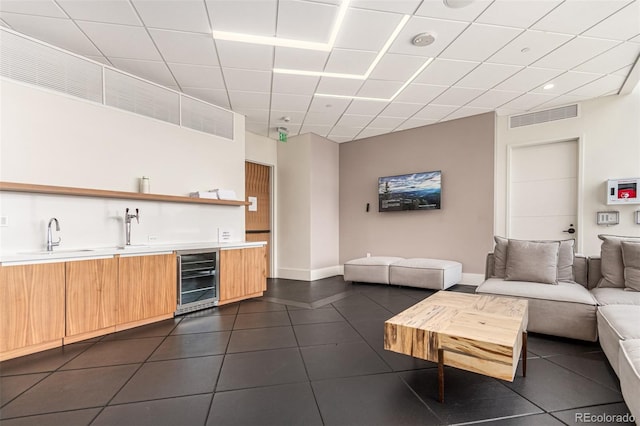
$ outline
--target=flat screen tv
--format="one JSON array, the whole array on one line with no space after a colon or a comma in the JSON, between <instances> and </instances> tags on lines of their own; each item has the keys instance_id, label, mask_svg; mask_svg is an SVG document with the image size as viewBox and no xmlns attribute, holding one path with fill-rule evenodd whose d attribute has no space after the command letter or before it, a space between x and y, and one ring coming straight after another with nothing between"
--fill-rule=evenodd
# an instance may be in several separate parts
<instances>
[{"instance_id":1,"label":"flat screen tv","mask_svg":"<svg viewBox=\"0 0 640 426\"><path fill-rule=\"evenodd\" d=\"M441 171L426 172L384 177L380 177L378 181L379 212L411 210L429 210L441 208Z\"/></svg>"}]
</instances>

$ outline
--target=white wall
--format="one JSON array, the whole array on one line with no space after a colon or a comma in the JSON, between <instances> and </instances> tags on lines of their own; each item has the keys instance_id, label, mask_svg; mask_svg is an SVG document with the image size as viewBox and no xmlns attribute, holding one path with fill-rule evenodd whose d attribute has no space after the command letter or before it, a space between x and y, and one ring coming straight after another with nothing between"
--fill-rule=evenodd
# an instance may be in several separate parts
<instances>
[{"instance_id":1,"label":"white wall","mask_svg":"<svg viewBox=\"0 0 640 426\"><path fill-rule=\"evenodd\" d=\"M244 199L244 117L236 114L234 128L235 140L229 140L87 101L3 79L1 83L1 113L0 180L4 181L137 192L139 176L151 176L151 193L175 195L186 195L191 191L215 188L234 189L240 199ZM133 243L147 243L149 234L157 237L156 243L206 241L216 241L218 227L230 228L238 241L244 239L244 209L240 207L193 205L187 204L11 193L1 192L0 197L0 215L9 217L9 226L0 228L0 237L3 252L42 248L45 242L46 221L55 215L61 222L62 246L66 248L110 246L124 242L122 218L125 207L141 209L141 222L133 225L132 238Z\"/></svg>"},{"instance_id":2,"label":"white wall","mask_svg":"<svg viewBox=\"0 0 640 426\"><path fill-rule=\"evenodd\" d=\"M587 255L597 255L600 251L600 241L596 236L602 233L640 236L640 226L633 223L634 211L640 210L640 205L611 206L606 204L606 179L617 178L640 177L640 85L631 94L624 96L610 96L580 103L580 115L576 118L512 129L508 129L508 117L499 117L497 123L496 152L496 168L495 193L496 197L495 234L506 235L507 151L509 146L535 142L556 141L580 138L582 149L581 167L582 171L582 180L579 184L582 189L581 203L578 207L579 212L578 229L581 237L579 251ZM612 227L597 226L595 222L596 212L605 210L620 210L620 224Z\"/></svg>"}]
</instances>

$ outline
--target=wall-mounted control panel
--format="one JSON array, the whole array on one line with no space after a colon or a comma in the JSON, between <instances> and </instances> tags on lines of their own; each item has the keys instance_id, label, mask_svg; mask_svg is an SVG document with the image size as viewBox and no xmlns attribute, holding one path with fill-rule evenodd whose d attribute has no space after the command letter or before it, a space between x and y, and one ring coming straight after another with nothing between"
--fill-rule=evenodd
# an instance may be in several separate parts
<instances>
[{"instance_id":1,"label":"wall-mounted control panel","mask_svg":"<svg viewBox=\"0 0 640 426\"><path fill-rule=\"evenodd\" d=\"M616 204L640 204L640 178L627 178L623 179L611 179L607 181L607 204L611 205Z\"/></svg>"},{"instance_id":2,"label":"wall-mounted control panel","mask_svg":"<svg viewBox=\"0 0 640 426\"><path fill-rule=\"evenodd\" d=\"M608 226L615 225L619 224L619 216L620 216L618 211L602 211L597 213L597 225L604 225Z\"/></svg>"}]
</instances>

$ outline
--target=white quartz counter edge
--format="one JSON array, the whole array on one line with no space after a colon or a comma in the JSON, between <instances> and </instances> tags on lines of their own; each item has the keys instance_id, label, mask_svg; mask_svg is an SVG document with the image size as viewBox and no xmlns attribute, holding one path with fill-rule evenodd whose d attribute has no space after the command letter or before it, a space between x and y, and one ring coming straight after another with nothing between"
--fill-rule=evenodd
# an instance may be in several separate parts
<instances>
[{"instance_id":1,"label":"white quartz counter edge","mask_svg":"<svg viewBox=\"0 0 640 426\"><path fill-rule=\"evenodd\" d=\"M267 242L227 242L223 243L215 242L195 242L191 243L183 243L148 245L133 245L125 248L119 247L104 247L85 249L54 250L51 252L24 251L26 252L9 252L0 254L0 263L6 266L24 264L47 263L55 262L107 258L117 255L123 256L168 253L175 251L210 249L229 249L255 247L263 246Z\"/></svg>"}]
</instances>

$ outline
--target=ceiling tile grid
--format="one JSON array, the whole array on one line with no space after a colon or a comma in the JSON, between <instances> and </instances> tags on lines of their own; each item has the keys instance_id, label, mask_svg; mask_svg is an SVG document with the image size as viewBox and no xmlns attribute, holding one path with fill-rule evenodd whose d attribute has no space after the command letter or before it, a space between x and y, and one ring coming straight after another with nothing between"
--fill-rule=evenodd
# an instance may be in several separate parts
<instances>
[{"instance_id":1,"label":"ceiling tile grid","mask_svg":"<svg viewBox=\"0 0 640 426\"><path fill-rule=\"evenodd\" d=\"M502 115L516 113L618 93L640 53L640 0L474 0L464 7L452 8L440 0L95 0L1 0L0 23L7 28L137 76L246 115L247 130L276 138L275 127L288 127L290 136L311 130L338 143L492 111ZM419 47L411 41L423 32L433 37L433 43Z\"/></svg>"}]
</instances>

